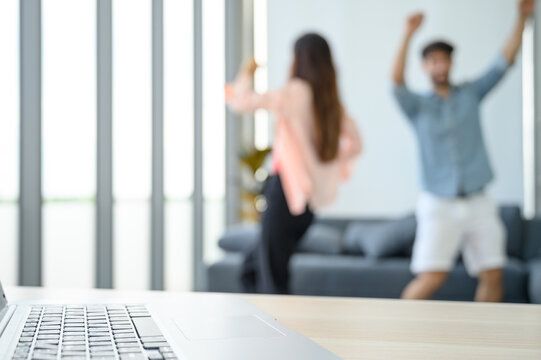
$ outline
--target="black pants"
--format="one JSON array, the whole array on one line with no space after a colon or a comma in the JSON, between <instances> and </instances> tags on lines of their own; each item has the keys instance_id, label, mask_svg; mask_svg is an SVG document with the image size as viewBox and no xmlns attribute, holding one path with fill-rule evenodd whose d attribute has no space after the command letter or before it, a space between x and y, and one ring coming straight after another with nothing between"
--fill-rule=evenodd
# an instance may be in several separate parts
<instances>
[{"instance_id":1,"label":"black pants","mask_svg":"<svg viewBox=\"0 0 541 360\"><path fill-rule=\"evenodd\" d=\"M262 231L260 240L252 250L247 253L243 265L241 277L241 282L245 291L251 293L284 294L289 293L289 263L291 256L295 251L300 240L312 222L315 215L307 208L303 215L293 216L290 212L284 194L281 181L279 176L273 176L268 182L265 193L267 201L267 210L262 214L261 225Z\"/></svg>"}]
</instances>

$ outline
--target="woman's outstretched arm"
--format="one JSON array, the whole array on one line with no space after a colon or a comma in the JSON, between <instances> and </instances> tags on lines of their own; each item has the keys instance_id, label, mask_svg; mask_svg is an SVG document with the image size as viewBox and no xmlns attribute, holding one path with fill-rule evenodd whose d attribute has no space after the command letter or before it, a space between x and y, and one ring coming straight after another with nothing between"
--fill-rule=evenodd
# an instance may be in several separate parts
<instances>
[{"instance_id":1,"label":"woman's outstretched arm","mask_svg":"<svg viewBox=\"0 0 541 360\"><path fill-rule=\"evenodd\" d=\"M271 111L275 110L278 105L279 94L276 92L269 92L262 94L257 94L253 88L253 76L258 66L254 59L252 58L245 62L236 78L235 82L227 84L225 88L226 102L232 111L239 113L252 113L259 109L263 109Z\"/></svg>"}]
</instances>

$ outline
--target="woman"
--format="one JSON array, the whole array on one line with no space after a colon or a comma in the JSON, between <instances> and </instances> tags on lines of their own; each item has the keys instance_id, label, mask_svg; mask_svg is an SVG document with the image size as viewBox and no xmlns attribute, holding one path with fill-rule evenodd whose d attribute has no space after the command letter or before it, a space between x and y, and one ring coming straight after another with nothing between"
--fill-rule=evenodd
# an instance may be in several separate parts
<instances>
[{"instance_id":1,"label":"woman","mask_svg":"<svg viewBox=\"0 0 541 360\"><path fill-rule=\"evenodd\" d=\"M289 261L300 239L313 221L313 211L331 204L335 199L339 182L349 178L354 161L361 151L360 137L353 121L342 107L337 88L336 75L329 46L324 38L316 34L306 34L296 41L290 79L282 89L264 94L256 94L252 87L253 74L258 66L253 59L244 66L234 83L226 86L226 100L232 110L241 113L249 113L261 108L272 112L276 117L276 130L273 151L273 169L276 175L271 177L266 188L267 208L262 217L262 235L257 245L245 258L241 280L246 292L254 292L288 294L289 290Z\"/></svg>"}]
</instances>

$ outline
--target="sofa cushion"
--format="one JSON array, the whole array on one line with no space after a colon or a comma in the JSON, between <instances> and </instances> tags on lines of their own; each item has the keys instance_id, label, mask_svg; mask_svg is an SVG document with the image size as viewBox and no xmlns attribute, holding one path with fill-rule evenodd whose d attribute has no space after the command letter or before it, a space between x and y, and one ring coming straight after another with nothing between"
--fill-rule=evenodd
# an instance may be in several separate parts
<instances>
[{"instance_id":1,"label":"sofa cushion","mask_svg":"<svg viewBox=\"0 0 541 360\"><path fill-rule=\"evenodd\" d=\"M346 252L353 254L363 254L370 258L377 258L388 257L404 253L410 248L414 240L417 226L415 217L412 215L396 220L392 220L376 223L361 223L355 222L349 225L344 236L344 248Z\"/></svg>"},{"instance_id":2,"label":"sofa cushion","mask_svg":"<svg viewBox=\"0 0 541 360\"><path fill-rule=\"evenodd\" d=\"M529 279L528 290L530 301L535 304L541 304L541 258L529 262L528 267L530 272Z\"/></svg>"},{"instance_id":3,"label":"sofa cushion","mask_svg":"<svg viewBox=\"0 0 541 360\"><path fill-rule=\"evenodd\" d=\"M523 221L520 208L517 206L501 206L500 209L500 215L503 222L505 226L507 234L507 254L513 257L522 258L523 238Z\"/></svg>"},{"instance_id":4,"label":"sofa cushion","mask_svg":"<svg viewBox=\"0 0 541 360\"><path fill-rule=\"evenodd\" d=\"M291 290L294 295L329 296L353 296L387 298L398 298L404 288L412 278L409 268L409 260L405 258L369 259L365 257L348 255L332 256L316 254L295 254L290 264L291 276Z\"/></svg>"},{"instance_id":5,"label":"sofa cushion","mask_svg":"<svg viewBox=\"0 0 541 360\"><path fill-rule=\"evenodd\" d=\"M260 226L257 224L250 224L248 225L236 225L229 227L219 240L218 244L220 248L226 251L233 252L247 252L254 247L260 233Z\"/></svg>"},{"instance_id":6,"label":"sofa cushion","mask_svg":"<svg viewBox=\"0 0 541 360\"><path fill-rule=\"evenodd\" d=\"M307 231L301 240L297 251L303 252L333 255L342 253L342 231L334 227L321 224L313 224Z\"/></svg>"},{"instance_id":7,"label":"sofa cushion","mask_svg":"<svg viewBox=\"0 0 541 360\"><path fill-rule=\"evenodd\" d=\"M536 219L532 220L526 221L525 226L525 242L523 252L523 259L528 260L536 258L541 258L541 219Z\"/></svg>"},{"instance_id":8,"label":"sofa cushion","mask_svg":"<svg viewBox=\"0 0 541 360\"><path fill-rule=\"evenodd\" d=\"M340 254L342 251L342 232L337 228L330 226L316 223L311 226L301 240L298 247L298 252L307 252L323 254ZM250 225L239 225L231 226L223 235L220 239L218 245L224 250L230 252L247 252L254 247L260 235L260 228L259 224L252 224Z\"/></svg>"}]
</instances>

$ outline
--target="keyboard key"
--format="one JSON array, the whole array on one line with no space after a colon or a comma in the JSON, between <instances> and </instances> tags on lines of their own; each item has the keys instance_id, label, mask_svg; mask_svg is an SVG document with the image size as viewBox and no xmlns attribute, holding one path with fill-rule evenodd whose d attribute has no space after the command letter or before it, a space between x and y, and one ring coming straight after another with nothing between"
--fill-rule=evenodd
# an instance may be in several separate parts
<instances>
[{"instance_id":1,"label":"keyboard key","mask_svg":"<svg viewBox=\"0 0 541 360\"><path fill-rule=\"evenodd\" d=\"M66 331L69 332L69 331L76 332L83 332L85 331L85 327L83 326L75 326L69 325L71 326L65 326L64 329L65 333Z\"/></svg>"},{"instance_id":2,"label":"keyboard key","mask_svg":"<svg viewBox=\"0 0 541 360\"><path fill-rule=\"evenodd\" d=\"M66 336L65 335L64 340L69 341L83 341L85 340L85 336L83 335L79 336Z\"/></svg>"},{"instance_id":3,"label":"keyboard key","mask_svg":"<svg viewBox=\"0 0 541 360\"><path fill-rule=\"evenodd\" d=\"M118 315L112 315L109 317L110 321L116 321L123 320L127 321L128 319L129 318L125 315L120 316Z\"/></svg>"},{"instance_id":4,"label":"keyboard key","mask_svg":"<svg viewBox=\"0 0 541 360\"><path fill-rule=\"evenodd\" d=\"M115 330L127 330L127 329L131 330L132 328L132 326L130 325L112 325L112 329Z\"/></svg>"},{"instance_id":5,"label":"keyboard key","mask_svg":"<svg viewBox=\"0 0 541 360\"><path fill-rule=\"evenodd\" d=\"M53 350L57 350L58 348L58 344L54 345L56 344L40 343L36 343L35 348L36 349L42 349Z\"/></svg>"},{"instance_id":6,"label":"keyboard key","mask_svg":"<svg viewBox=\"0 0 541 360\"><path fill-rule=\"evenodd\" d=\"M161 353L157 350L147 350L146 354L149 360L163 360L163 357Z\"/></svg>"},{"instance_id":7,"label":"keyboard key","mask_svg":"<svg viewBox=\"0 0 541 360\"><path fill-rule=\"evenodd\" d=\"M65 351L63 350L61 354L63 356L61 357L68 356L81 356L86 357L86 349L82 351Z\"/></svg>"},{"instance_id":8,"label":"keyboard key","mask_svg":"<svg viewBox=\"0 0 541 360\"><path fill-rule=\"evenodd\" d=\"M132 319L134 323L136 330L140 337L153 336L161 336L162 334L160 330L152 318L148 317L143 317L137 318Z\"/></svg>"},{"instance_id":9,"label":"keyboard key","mask_svg":"<svg viewBox=\"0 0 541 360\"><path fill-rule=\"evenodd\" d=\"M88 339L91 340L94 342L107 341L111 341L111 340L110 336L93 336Z\"/></svg>"},{"instance_id":10,"label":"keyboard key","mask_svg":"<svg viewBox=\"0 0 541 360\"><path fill-rule=\"evenodd\" d=\"M67 352L70 351L81 351L85 352L86 350L86 346L84 345L64 345L62 348L62 350Z\"/></svg>"},{"instance_id":11,"label":"keyboard key","mask_svg":"<svg viewBox=\"0 0 541 360\"><path fill-rule=\"evenodd\" d=\"M57 339L49 339L47 340L37 340L36 342L36 346L40 345L41 344L46 345L44 344L51 345L57 345L59 344L59 340Z\"/></svg>"},{"instance_id":12,"label":"keyboard key","mask_svg":"<svg viewBox=\"0 0 541 360\"><path fill-rule=\"evenodd\" d=\"M139 342L135 341L131 341L129 342L120 342L116 344L117 348L124 348L135 347L139 347Z\"/></svg>"},{"instance_id":13,"label":"keyboard key","mask_svg":"<svg viewBox=\"0 0 541 360\"><path fill-rule=\"evenodd\" d=\"M133 329L132 322L130 321L118 321L114 322L111 322L110 325L112 329L117 329L115 330L122 329Z\"/></svg>"},{"instance_id":14,"label":"keyboard key","mask_svg":"<svg viewBox=\"0 0 541 360\"><path fill-rule=\"evenodd\" d=\"M90 332L89 330L89 338L104 337L110 338L110 336L109 332Z\"/></svg>"},{"instance_id":15,"label":"keyboard key","mask_svg":"<svg viewBox=\"0 0 541 360\"><path fill-rule=\"evenodd\" d=\"M121 354L120 357L121 360L147 360L146 356L143 354Z\"/></svg>"},{"instance_id":16,"label":"keyboard key","mask_svg":"<svg viewBox=\"0 0 541 360\"><path fill-rule=\"evenodd\" d=\"M63 341L62 346L73 346L82 345L86 345L86 343L83 339L83 341Z\"/></svg>"},{"instance_id":17,"label":"keyboard key","mask_svg":"<svg viewBox=\"0 0 541 360\"><path fill-rule=\"evenodd\" d=\"M166 342L147 342L142 344L145 349L158 349L162 347L166 347L170 345Z\"/></svg>"},{"instance_id":18,"label":"keyboard key","mask_svg":"<svg viewBox=\"0 0 541 360\"><path fill-rule=\"evenodd\" d=\"M147 336L142 336L141 339L143 341L151 342L160 341L166 341L165 337L164 336L160 334L161 335Z\"/></svg>"},{"instance_id":19,"label":"keyboard key","mask_svg":"<svg viewBox=\"0 0 541 360\"><path fill-rule=\"evenodd\" d=\"M118 350L119 354L126 354L137 353L141 354L141 349L138 347L128 347L126 348L119 348Z\"/></svg>"},{"instance_id":20,"label":"keyboard key","mask_svg":"<svg viewBox=\"0 0 541 360\"><path fill-rule=\"evenodd\" d=\"M23 350L25 351L18 350L17 349L13 355L15 357L27 357L29 352L29 350Z\"/></svg>"},{"instance_id":21,"label":"keyboard key","mask_svg":"<svg viewBox=\"0 0 541 360\"><path fill-rule=\"evenodd\" d=\"M101 352L99 353L94 353L90 354L90 357L93 359L113 358L115 357L115 353L113 352Z\"/></svg>"},{"instance_id":22,"label":"keyboard key","mask_svg":"<svg viewBox=\"0 0 541 360\"><path fill-rule=\"evenodd\" d=\"M176 355L172 352L162 352L163 357L164 359L173 360L177 359Z\"/></svg>"},{"instance_id":23,"label":"keyboard key","mask_svg":"<svg viewBox=\"0 0 541 360\"><path fill-rule=\"evenodd\" d=\"M150 314L147 312L137 312L135 313L130 313L130 317L133 319L135 318L146 317L150 317Z\"/></svg>"},{"instance_id":24,"label":"keyboard key","mask_svg":"<svg viewBox=\"0 0 541 360\"><path fill-rule=\"evenodd\" d=\"M139 342L138 341L137 337L133 336L129 337L123 338L115 338L115 342L118 344L122 343L137 342Z\"/></svg>"},{"instance_id":25,"label":"keyboard key","mask_svg":"<svg viewBox=\"0 0 541 360\"><path fill-rule=\"evenodd\" d=\"M51 355L35 353L33 354L32 355L32 360L56 360L56 355Z\"/></svg>"}]
</instances>

